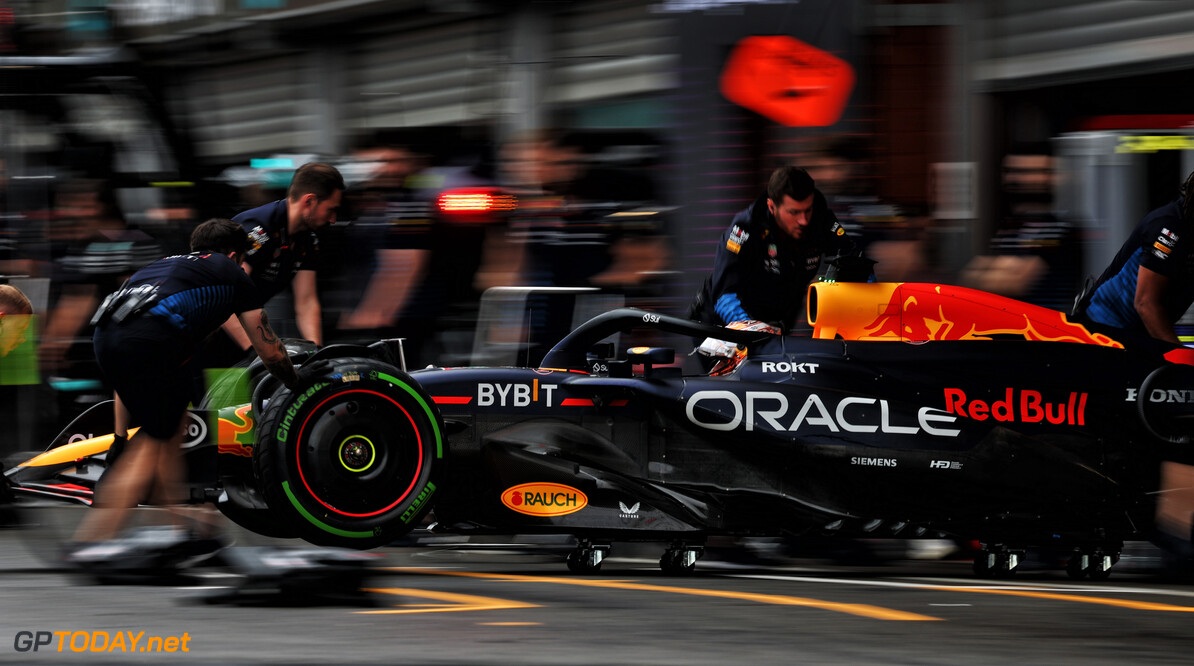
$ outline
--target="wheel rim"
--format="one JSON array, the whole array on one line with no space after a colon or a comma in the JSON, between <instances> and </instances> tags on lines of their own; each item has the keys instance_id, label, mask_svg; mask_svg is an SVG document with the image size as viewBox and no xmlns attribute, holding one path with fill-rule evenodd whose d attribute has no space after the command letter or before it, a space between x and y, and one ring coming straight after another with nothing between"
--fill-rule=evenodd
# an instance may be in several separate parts
<instances>
[{"instance_id":1,"label":"wheel rim","mask_svg":"<svg viewBox=\"0 0 1194 666\"><path fill-rule=\"evenodd\" d=\"M339 460L346 470L353 473L359 473L367 471L376 460L376 449L371 441L366 437L354 434L345 439L339 447Z\"/></svg>"},{"instance_id":2,"label":"wheel rim","mask_svg":"<svg viewBox=\"0 0 1194 666\"><path fill-rule=\"evenodd\" d=\"M412 493L423 473L425 444L416 421L405 407L389 396L368 389L351 389L329 396L309 411L302 424L291 450L299 479L309 496L333 514L353 518L366 518L383 514L402 503Z\"/></svg>"}]
</instances>

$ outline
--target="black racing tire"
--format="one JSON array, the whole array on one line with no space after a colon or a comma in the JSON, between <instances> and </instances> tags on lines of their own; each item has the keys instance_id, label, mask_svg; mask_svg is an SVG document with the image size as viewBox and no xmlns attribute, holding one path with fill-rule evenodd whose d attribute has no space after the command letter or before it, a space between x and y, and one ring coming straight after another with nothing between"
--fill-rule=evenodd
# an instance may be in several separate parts
<instances>
[{"instance_id":1,"label":"black racing tire","mask_svg":"<svg viewBox=\"0 0 1194 666\"><path fill-rule=\"evenodd\" d=\"M237 525L249 531L259 535L274 538L296 538L297 534L288 520L281 520L271 508L248 505L248 500L237 501L237 497L247 493L257 494L253 490L226 486L225 490L230 496L224 501L214 503L220 513ZM260 504L262 500L258 498L255 503Z\"/></svg>"},{"instance_id":2,"label":"black racing tire","mask_svg":"<svg viewBox=\"0 0 1194 666\"><path fill-rule=\"evenodd\" d=\"M267 505L304 540L319 545L366 549L388 544L416 527L433 505L433 496L438 488L446 448L441 417L433 401L412 377L377 359L346 357L332 359L325 375L294 391L280 387L269 399L260 422L254 464Z\"/></svg>"}]
</instances>

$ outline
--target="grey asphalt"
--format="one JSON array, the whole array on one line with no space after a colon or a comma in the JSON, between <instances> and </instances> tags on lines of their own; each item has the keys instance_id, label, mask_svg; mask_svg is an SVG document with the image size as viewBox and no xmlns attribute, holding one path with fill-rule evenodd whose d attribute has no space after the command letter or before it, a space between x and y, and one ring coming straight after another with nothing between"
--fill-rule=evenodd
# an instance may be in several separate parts
<instances>
[{"instance_id":1,"label":"grey asphalt","mask_svg":"<svg viewBox=\"0 0 1194 666\"><path fill-rule=\"evenodd\" d=\"M37 529L0 531L0 661L15 663L177 663L662 664L815 664L1190 663L1194 587L1157 577L1146 552L1124 561L1125 568L1105 583L1074 582L1057 570L1030 569L1011 581L977 581L964 560L887 560L862 567L811 559L744 562L746 551L712 551L692 577L664 576L655 565L654 545L620 547L596 576L571 575L562 563L564 541L486 543L451 539L375 551L362 595L345 598L272 599L262 595L210 601L244 581L228 566L200 567L190 579L157 585L98 585L60 568L48 555L79 511L66 511L39 516ZM300 545L232 532L233 548L280 547L283 553Z\"/></svg>"}]
</instances>

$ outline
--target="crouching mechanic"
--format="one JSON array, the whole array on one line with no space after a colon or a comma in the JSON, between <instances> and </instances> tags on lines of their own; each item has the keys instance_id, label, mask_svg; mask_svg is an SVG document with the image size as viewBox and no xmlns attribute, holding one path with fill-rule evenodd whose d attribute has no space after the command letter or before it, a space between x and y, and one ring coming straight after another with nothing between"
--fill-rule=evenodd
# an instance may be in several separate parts
<instances>
[{"instance_id":1,"label":"crouching mechanic","mask_svg":"<svg viewBox=\"0 0 1194 666\"><path fill-rule=\"evenodd\" d=\"M213 219L198 225L191 238L192 253L163 258L137 271L122 288L107 298L97 314L94 347L99 367L117 395L117 432L130 423L140 426L99 486L94 506L76 532L67 560L86 564L88 545L114 538L128 518L129 510L147 498L155 503L180 504L183 472L179 450L186 410L192 394L195 355L204 339L235 314L269 372L291 388L301 382L284 346L271 329L263 310L258 290L240 265L250 241L243 227L226 219Z\"/></svg>"},{"instance_id":2,"label":"crouching mechanic","mask_svg":"<svg viewBox=\"0 0 1194 666\"><path fill-rule=\"evenodd\" d=\"M713 270L691 306L690 317L695 320L741 330L764 331L778 334L789 331L799 320L807 286L820 269L823 256L845 255L857 253L856 244L846 233L805 170L790 165L775 169L770 178L766 194L735 216L716 251ZM701 354L711 359L706 365L718 364L712 372L718 375L733 369L744 353L731 343L709 338L700 347Z\"/></svg>"}]
</instances>

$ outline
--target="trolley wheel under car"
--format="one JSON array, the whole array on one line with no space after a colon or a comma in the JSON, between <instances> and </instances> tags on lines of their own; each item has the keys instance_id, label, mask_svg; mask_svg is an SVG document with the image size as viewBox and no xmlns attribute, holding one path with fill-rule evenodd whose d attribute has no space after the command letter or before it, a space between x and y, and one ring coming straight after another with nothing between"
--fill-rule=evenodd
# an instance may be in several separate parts
<instances>
[{"instance_id":1,"label":"trolley wheel under car","mask_svg":"<svg viewBox=\"0 0 1194 666\"><path fill-rule=\"evenodd\" d=\"M280 387L265 403L253 460L267 505L304 539L314 544L365 549L383 545L409 532L431 508L444 453L441 418L432 400L408 374L375 359L349 357L330 359L330 368L318 379L294 392Z\"/></svg>"},{"instance_id":2,"label":"trolley wheel under car","mask_svg":"<svg viewBox=\"0 0 1194 666\"><path fill-rule=\"evenodd\" d=\"M1078 580L1088 577L1094 581L1105 581L1111 576L1111 567L1119 561L1119 552L1107 551L1100 549L1075 551L1066 564L1066 573L1072 579Z\"/></svg>"},{"instance_id":3,"label":"trolley wheel under car","mask_svg":"<svg viewBox=\"0 0 1194 666\"><path fill-rule=\"evenodd\" d=\"M998 546L984 548L975 558L973 562L973 571L976 576L982 578L1010 578L1015 576L1016 571L1024 556L1023 551L1013 550Z\"/></svg>"},{"instance_id":4,"label":"trolley wheel under car","mask_svg":"<svg viewBox=\"0 0 1194 666\"><path fill-rule=\"evenodd\" d=\"M692 549L669 549L661 556L659 565L662 572L668 575L686 576L694 573L696 562L700 555L699 551Z\"/></svg>"},{"instance_id":5,"label":"trolley wheel under car","mask_svg":"<svg viewBox=\"0 0 1194 666\"><path fill-rule=\"evenodd\" d=\"M581 543L573 550L569 552L566 562L568 568L571 572L581 574L593 574L598 573L609 550L609 545L604 544L596 545Z\"/></svg>"}]
</instances>

